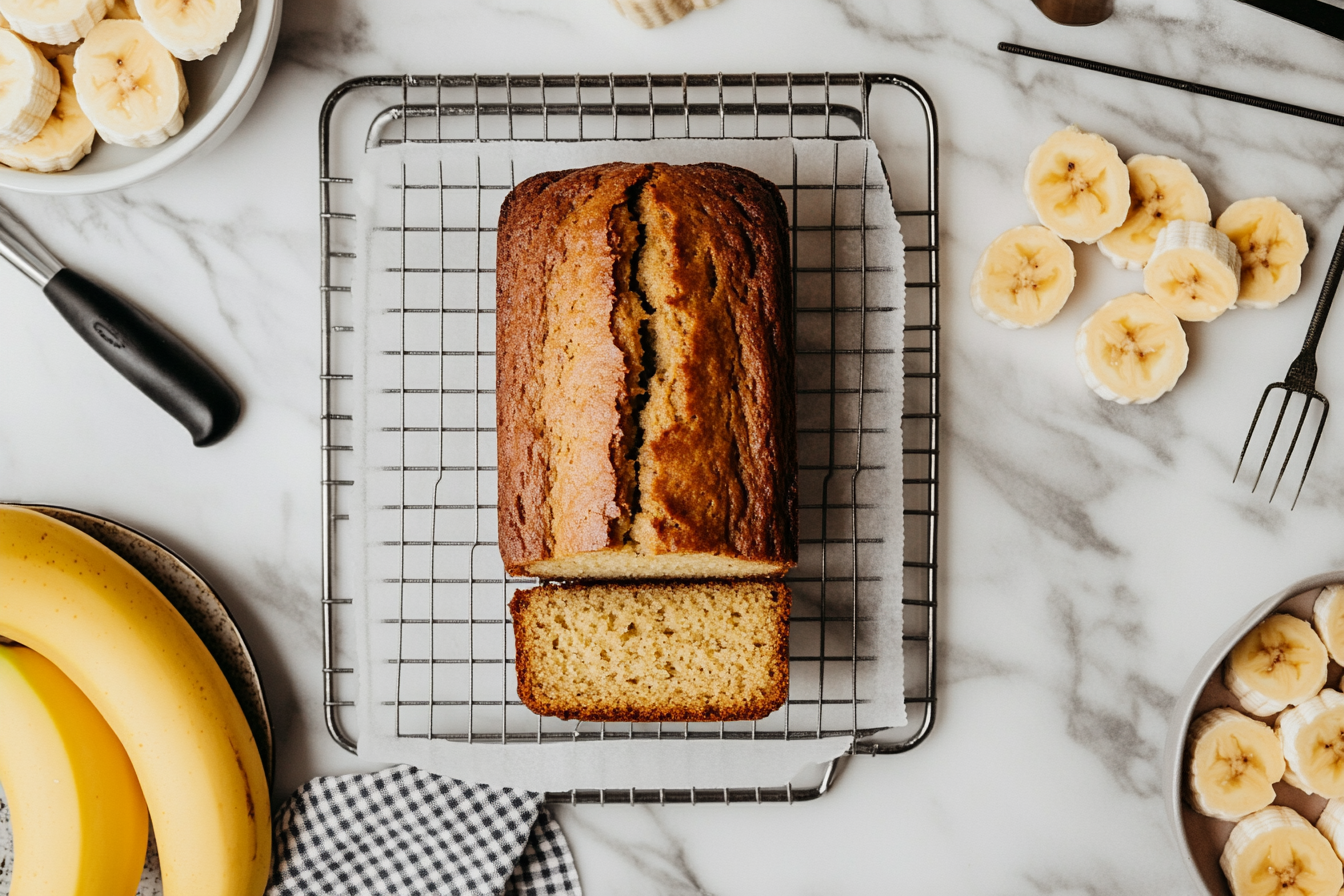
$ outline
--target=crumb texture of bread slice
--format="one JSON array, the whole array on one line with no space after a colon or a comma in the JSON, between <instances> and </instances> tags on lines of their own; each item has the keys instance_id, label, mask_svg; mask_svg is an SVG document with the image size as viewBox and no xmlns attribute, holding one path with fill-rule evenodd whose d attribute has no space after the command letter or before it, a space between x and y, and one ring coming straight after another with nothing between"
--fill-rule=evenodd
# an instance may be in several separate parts
<instances>
[{"instance_id":1,"label":"crumb texture of bread slice","mask_svg":"<svg viewBox=\"0 0 1344 896\"><path fill-rule=\"evenodd\" d=\"M792 597L786 585L776 582L666 582L545 585L517 592L510 604L514 630L518 694L523 703L538 714L583 721L704 722L761 719L782 705L788 694L788 623Z\"/></svg>"},{"instance_id":2,"label":"crumb texture of bread slice","mask_svg":"<svg viewBox=\"0 0 1344 896\"><path fill-rule=\"evenodd\" d=\"M781 576L797 558L797 471L792 329L786 211L777 188L744 169L713 163L686 166L614 163L530 177L509 194L501 211L497 271L497 392L500 550L510 574L558 578L717 578Z\"/></svg>"}]
</instances>

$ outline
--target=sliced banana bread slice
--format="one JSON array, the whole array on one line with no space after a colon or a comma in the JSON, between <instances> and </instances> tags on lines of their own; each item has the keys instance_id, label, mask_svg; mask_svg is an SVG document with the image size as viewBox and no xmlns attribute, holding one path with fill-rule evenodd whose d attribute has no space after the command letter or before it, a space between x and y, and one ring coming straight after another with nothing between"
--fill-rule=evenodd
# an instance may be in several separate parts
<instances>
[{"instance_id":1,"label":"sliced banana bread slice","mask_svg":"<svg viewBox=\"0 0 1344 896\"><path fill-rule=\"evenodd\" d=\"M583 721L676 722L761 719L782 705L788 693L788 624L792 598L787 586L777 581L550 584L517 592L510 604L516 647L517 691L522 702L538 714Z\"/></svg>"}]
</instances>

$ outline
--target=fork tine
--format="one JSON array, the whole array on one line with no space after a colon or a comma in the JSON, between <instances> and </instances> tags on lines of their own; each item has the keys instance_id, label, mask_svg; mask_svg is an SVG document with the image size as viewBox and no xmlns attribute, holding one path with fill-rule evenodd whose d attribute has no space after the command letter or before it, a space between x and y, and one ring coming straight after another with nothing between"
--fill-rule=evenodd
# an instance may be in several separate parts
<instances>
[{"instance_id":1,"label":"fork tine","mask_svg":"<svg viewBox=\"0 0 1344 896\"><path fill-rule=\"evenodd\" d=\"M1301 492L1308 471L1321 437L1329 410L1329 403L1327 398L1319 392L1311 396L1319 399L1323 404L1323 411L1303 472L1293 503L1289 510L1294 509Z\"/></svg>"},{"instance_id":2,"label":"fork tine","mask_svg":"<svg viewBox=\"0 0 1344 896\"><path fill-rule=\"evenodd\" d=\"M1272 384L1264 390L1261 398L1244 442L1234 474L1233 482L1235 483L1260 416L1270 393L1278 384Z\"/></svg>"},{"instance_id":3,"label":"fork tine","mask_svg":"<svg viewBox=\"0 0 1344 896\"><path fill-rule=\"evenodd\" d=\"M1286 409L1292 393L1284 386L1284 399L1266 447L1259 470L1252 488L1253 494L1263 474L1264 469L1281 425ZM1280 384L1275 384L1271 389Z\"/></svg>"},{"instance_id":4,"label":"fork tine","mask_svg":"<svg viewBox=\"0 0 1344 896\"><path fill-rule=\"evenodd\" d=\"M1271 503L1288 465L1312 404L1313 394L1304 394L1304 403L1301 416L1295 428L1293 436L1284 458L1269 499Z\"/></svg>"}]
</instances>

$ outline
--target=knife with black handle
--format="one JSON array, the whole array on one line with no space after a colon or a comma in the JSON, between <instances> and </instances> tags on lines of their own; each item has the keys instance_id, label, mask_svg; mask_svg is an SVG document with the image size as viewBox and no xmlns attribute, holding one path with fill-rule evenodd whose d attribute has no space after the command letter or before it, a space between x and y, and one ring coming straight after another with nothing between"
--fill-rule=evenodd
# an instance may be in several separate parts
<instances>
[{"instance_id":1,"label":"knife with black handle","mask_svg":"<svg viewBox=\"0 0 1344 896\"><path fill-rule=\"evenodd\" d=\"M0 206L0 254L41 287L52 304L83 339L117 371L184 426L198 448L217 443L229 433L240 416L241 402L232 387L197 353L162 324L125 299L64 266L11 214Z\"/></svg>"}]
</instances>

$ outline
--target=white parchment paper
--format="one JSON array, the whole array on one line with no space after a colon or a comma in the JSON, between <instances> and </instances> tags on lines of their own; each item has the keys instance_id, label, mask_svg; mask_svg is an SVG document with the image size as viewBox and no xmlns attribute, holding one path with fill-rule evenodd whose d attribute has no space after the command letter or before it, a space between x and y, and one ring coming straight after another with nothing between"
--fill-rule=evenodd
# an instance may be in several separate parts
<instances>
[{"instance_id":1,"label":"white parchment paper","mask_svg":"<svg viewBox=\"0 0 1344 896\"><path fill-rule=\"evenodd\" d=\"M363 549L353 557L356 580L366 583L358 604L360 757L409 764L462 779L536 790L777 786L849 749L853 738L833 733L904 725L902 634L901 344L904 315L903 242L875 146L867 140L672 140L402 145L371 150L356 185L361 199L354 291L363 349L356 386L363 402L356 428L358 479L352 521ZM494 232L500 204L511 186L536 173L613 161L724 162L750 169L780 186L797 228L791 250L797 272L800 481L803 540L799 567L789 579L794 592L790 705L758 723L711 725L597 725L538 718L516 703L506 585L495 541L494 412ZM856 431L859 389L863 389L863 434ZM601 733L601 740L575 740L573 733ZM843 349L832 367L829 348ZM853 349L868 349L861 366Z\"/></svg>"}]
</instances>

